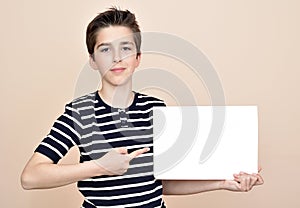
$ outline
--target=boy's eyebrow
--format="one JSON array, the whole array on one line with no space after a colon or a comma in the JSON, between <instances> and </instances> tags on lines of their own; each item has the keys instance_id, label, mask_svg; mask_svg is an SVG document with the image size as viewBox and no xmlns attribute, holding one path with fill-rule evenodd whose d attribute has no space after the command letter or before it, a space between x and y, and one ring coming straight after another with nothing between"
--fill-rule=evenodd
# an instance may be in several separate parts
<instances>
[{"instance_id":1,"label":"boy's eyebrow","mask_svg":"<svg viewBox=\"0 0 300 208\"><path fill-rule=\"evenodd\" d=\"M103 43L99 44L96 48L97 49L102 46L110 46L112 44L110 43Z\"/></svg>"},{"instance_id":2,"label":"boy's eyebrow","mask_svg":"<svg viewBox=\"0 0 300 208\"><path fill-rule=\"evenodd\" d=\"M134 43L130 41L124 41L120 43L123 45L128 44L134 45Z\"/></svg>"},{"instance_id":3,"label":"boy's eyebrow","mask_svg":"<svg viewBox=\"0 0 300 208\"><path fill-rule=\"evenodd\" d=\"M97 45L96 49L97 49L102 46L110 46L113 44L109 43L102 43L98 45ZM134 43L130 41L124 41L119 44L124 45L129 44L134 45Z\"/></svg>"}]
</instances>

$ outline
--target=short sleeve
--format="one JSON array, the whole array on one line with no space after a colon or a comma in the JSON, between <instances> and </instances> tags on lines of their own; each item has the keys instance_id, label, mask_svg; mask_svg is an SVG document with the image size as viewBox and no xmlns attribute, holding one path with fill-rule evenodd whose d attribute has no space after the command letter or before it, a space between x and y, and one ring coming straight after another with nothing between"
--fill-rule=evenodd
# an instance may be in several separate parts
<instances>
[{"instance_id":1,"label":"short sleeve","mask_svg":"<svg viewBox=\"0 0 300 208\"><path fill-rule=\"evenodd\" d=\"M79 112L72 107L72 103L70 103L65 106L65 110L63 114L55 121L51 129L49 134L45 137L35 150L35 152L38 152L46 156L51 159L54 163L58 163L58 162L70 149L72 147L79 144L80 139L82 130L82 124Z\"/></svg>"},{"instance_id":2,"label":"short sleeve","mask_svg":"<svg viewBox=\"0 0 300 208\"><path fill-rule=\"evenodd\" d=\"M154 103L153 107L166 107L166 105L164 101L159 99L156 100L158 101Z\"/></svg>"},{"instance_id":3,"label":"short sleeve","mask_svg":"<svg viewBox=\"0 0 300 208\"><path fill-rule=\"evenodd\" d=\"M164 100L161 106L166 107L166 102L165 104Z\"/></svg>"}]
</instances>

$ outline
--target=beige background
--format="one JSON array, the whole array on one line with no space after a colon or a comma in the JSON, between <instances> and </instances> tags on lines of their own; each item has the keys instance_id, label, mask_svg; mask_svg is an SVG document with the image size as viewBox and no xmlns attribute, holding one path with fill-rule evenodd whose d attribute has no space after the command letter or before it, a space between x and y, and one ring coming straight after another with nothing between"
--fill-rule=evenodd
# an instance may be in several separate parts
<instances>
[{"instance_id":1,"label":"beige background","mask_svg":"<svg viewBox=\"0 0 300 208\"><path fill-rule=\"evenodd\" d=\"M172 197L165 198L170 208L189 207L241 207L245 208L262 207L300 207L299 197L300 153L299 149L300 109L299 79L300 17L300 2L296 0L242 0L182 1L165 0L137 1L72 0L56 1L1 1L0 13L1 36L0 40L1 86L1 129L0 133L1 143L0 149L1 159L1 207L43 208L62 207L66 208L79 207L82 199L74 185L50 190L28 191L22 190L19 180L20 173L36 146L48 132L54 120L63 110L65 104L73 99L76 84L80 73L85 67L88 57L84 42L86 25L97 13L112 5L117 5L135 12L143 31L165 32L177 35L190 42L203 51L213 64L222 81L227 105L259 105L259 157L265 184L248 193L237 193L218 191L190 196ZM185 68L177 61L168 57L145 55L141 69L153 66L160 67L182 75ZM204 85L187 74L183 79L189 80L194 91L199 105L209 104L210 100ZM177 103L170 96L157 90L149 89L145 91L164 98L170 106ZM63 161L69 163L76 161L78 154L75 149Z\"/></svg>"}]
</instances>

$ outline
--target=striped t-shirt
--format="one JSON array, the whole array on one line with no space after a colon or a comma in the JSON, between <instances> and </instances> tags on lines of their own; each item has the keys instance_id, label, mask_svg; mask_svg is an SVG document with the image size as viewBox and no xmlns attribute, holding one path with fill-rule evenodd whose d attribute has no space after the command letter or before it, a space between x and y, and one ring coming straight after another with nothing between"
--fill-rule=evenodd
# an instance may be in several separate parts
<instances>
[{"instance_id":1,"label":"striped t-shirt","mask_svg":"<svg viewBox=\"0 0 300 208\"><path fill-rule=\"evenodd\" d=\"M71 147L78 146L80 151L80 162L83 162L100 158L112 148L121 147L126 147L129 153L135 150L145 147L149 147L150 151L140 155L131 161L129 168L125 174L116 176L99 176L86 179L77 183L78 188L85 198L82 207L86 208L105 207L117 207L121 208L130 207L142 207L144 208L165 207L162 197L162 185L161 181L155 179L153 175L153 141L152 106L165 106L164 102L156 98L135 92L133 103L128 108L124 109L113 108L105 103L96 91L92 93L78 98L65 106L65 112L55 122L50 132L40 144L35 151L44 154L56 163L66 154Z\"/></svg>"}]
</instances>

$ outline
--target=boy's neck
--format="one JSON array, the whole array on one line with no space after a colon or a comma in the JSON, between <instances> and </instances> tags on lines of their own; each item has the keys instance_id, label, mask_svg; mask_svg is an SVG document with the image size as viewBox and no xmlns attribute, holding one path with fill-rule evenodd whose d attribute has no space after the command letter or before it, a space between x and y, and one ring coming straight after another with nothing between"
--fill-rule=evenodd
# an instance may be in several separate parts
<instances>
[{"instance_id":1,"label":"boy's neck","mask_svg":"<svg viewBox=\"0 0 300 208\"><path fill-rule=\"evenodd\" d=\"M99 95L104 102L110 106L116 108L125 108L129 107L132 103L134 99L134 93L132 92L132 88L130 83L129 85L115 86L111 86L103 85L99 91L98 92Z\"/></svg>"}]
</instances>

